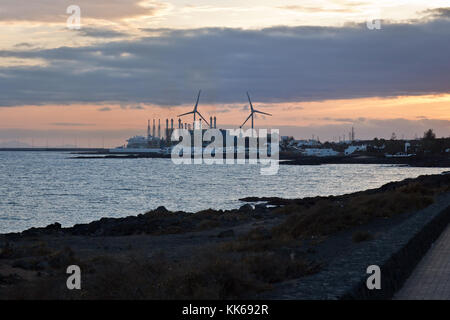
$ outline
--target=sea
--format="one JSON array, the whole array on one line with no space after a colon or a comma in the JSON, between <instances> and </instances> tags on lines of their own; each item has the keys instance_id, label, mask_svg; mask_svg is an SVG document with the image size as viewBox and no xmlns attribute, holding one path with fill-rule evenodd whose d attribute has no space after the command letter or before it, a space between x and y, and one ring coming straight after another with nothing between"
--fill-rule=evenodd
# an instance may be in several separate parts
<instances>
[{"instance_id":1,"label":"sea","mask_svg":"<svg viewBox=\"0 0 450 320\"><path fill-rule=\"evenodd\" d=\"M56 222L68 227L80 223L87 223L105 217L123 217L143 213L161 206L174 211L178 210L193 212L209 208L220 209L228 209L237 208L244 204L238 199L249 196L295 198L344 194L379 187L386 183L426 174L437 174L449 169L444 168L420 168L390 165L352 164L333 164L309 166L281 165L276 175L261 175L260 165L248 164L220 165L192 164L175 164L169 159L144 158L138 159L74 159L75 155L68 152L18 152L2 151L0 155L0 233L19 232L32 227L41 227Z\"/></svg>"}]
</instances>

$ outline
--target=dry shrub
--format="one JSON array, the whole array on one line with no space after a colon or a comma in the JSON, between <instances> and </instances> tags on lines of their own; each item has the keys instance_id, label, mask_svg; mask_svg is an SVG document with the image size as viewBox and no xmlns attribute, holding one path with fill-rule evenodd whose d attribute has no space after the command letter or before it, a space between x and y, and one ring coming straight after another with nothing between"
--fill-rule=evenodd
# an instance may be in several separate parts
<instances>
[{"instance_id":1,"label":"dry shrub","mask_svg":"<svg viewBox=\"0 0 450 320\"><path fill-rule=\"evenodd\" d=\"M357 231L352 234L352 241L356 243L362 242L365 241L372 240L373 238L372 234L366 231Z\"/></svg>"},{"instance_id":2,"label":"dry shrub","mask_svg":"<svg viewBox=\"0 0 450 320\"><path fill-rule=\"evenodd\" d=\"M425 208L434 202L433 194L437 191L429 189L417 184L410 184L387 192L370 194L366 193L359 194L351 197L332 199L321 199L313 206L300 212L290 215L281 225L274 227L272 231L276 237L287 236L294 238L300 238L324 235L328 235L351 227L366 224L375 218L380 217L388 218L395 215Z\"/></svg>"},{"instance_id":3,"label":"dry shrub","mask_svg":"<svg viewBox=\"0 0 450 320\"><path fill-rule=\"evenodd\" d=\"M16 246L10 242L5 242L0 251L0 259L16 259L24 257L37 257L44 256L49 254L53 251L47 247L47 243L43 241L36 241L38 242L28 245L20 246Z\"/></svg>"}]
</instances>

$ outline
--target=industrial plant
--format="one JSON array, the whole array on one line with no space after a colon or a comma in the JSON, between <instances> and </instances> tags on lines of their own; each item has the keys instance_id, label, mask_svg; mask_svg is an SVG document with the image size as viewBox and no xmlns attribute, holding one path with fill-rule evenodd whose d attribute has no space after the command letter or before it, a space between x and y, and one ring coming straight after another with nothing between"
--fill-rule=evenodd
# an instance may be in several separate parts
<instances>
[{"instance_id":1,"label":"industrial plant","mask_svg":"<svg viewBox=\"0 0 450 320\"><path fill-rule=\"evenodd\" d=\"M170 140L175 129L174 124L174 118L170 119L165 119L165 128L163 133L161 130L161 119L158 119L157 125L155 119L153 119L152 124L148 119L147 130L147 136L134 136L128 139L126 145L109 150L110 153L158 153L169 154L174 143L176 143ZM198 109L201 92L201 90L199 90L193 110L182 114L178 115L177 128L188 130L191 134L195 130L202 130L202 134L208 129L217 129L217 120L216 116L210 116L209 122L203 116ZM254 110L249 93L247 91L247 95L250 106L251 113L240 127L241 129L251 117L251 128L254 129L254 114L258 113L271 116L272 115L255 109ZM224 147L229 140L229 131L224 129L219 129L223 136ZM193 115L193 122L192 123L183 122L181 117L191 114ZM233 137L232 140L234 143L237 137ZM197 120L197 115L200 118Z\"/></svg>"}]
</instances>

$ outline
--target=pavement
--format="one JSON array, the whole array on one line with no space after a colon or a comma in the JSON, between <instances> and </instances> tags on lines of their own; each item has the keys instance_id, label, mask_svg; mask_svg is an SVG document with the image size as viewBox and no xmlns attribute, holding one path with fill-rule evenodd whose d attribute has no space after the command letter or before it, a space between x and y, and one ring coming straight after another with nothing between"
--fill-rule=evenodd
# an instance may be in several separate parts
<instances>
[{"instance_id":1,"label":"pavement","mask_svg":"<svg viewBox=\"0 0 450 320\"><path fill-rule=\"evenodd\" d=\"M399 300L450 300L450 224L435 242L416 267L411 275L407 280L402 288L394 295L394 299Z\"/></svg>"}]
</instances>

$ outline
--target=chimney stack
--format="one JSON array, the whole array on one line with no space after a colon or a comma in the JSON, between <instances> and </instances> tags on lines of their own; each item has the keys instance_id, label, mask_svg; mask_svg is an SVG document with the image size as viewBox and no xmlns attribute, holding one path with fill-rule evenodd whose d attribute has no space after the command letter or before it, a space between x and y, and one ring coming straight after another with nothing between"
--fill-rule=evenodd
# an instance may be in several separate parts
<instances>
[{"instance_id":1,"label":"chimney stack","mask_svg":"<svg viewBox=\"0 0 450 320\"><path fill-rule=\"evenodd\" d=\"M160 119L158 119L158 138L161 138L161 130Z\"/></svg>"},{"instance_id":2,"label":"chimney stack","mask_svg":"<svg viewBox=\"0 0 450 320\"><path fill-rule=\"evenodd\" d=\"M155 129L156 131L155 119L153 119L153 137L155 137Z\"/></svg>"},{"instance_id":3,"label":"chimney stack","mask_svg":"<svg viewBox=\"0 0 450 320\"><path fill-rule=\"evenodd\" d=\"M166 123L165 138L168 139L169 137L169 120L170 119L166 118Z\"/></svg>"},{"instance_id":4,"label":"chimney stack","mask_svg":"<svg viewBox=\"0 0 450 320\"><path fill-rule=\"evenodd\" d=\"M217 128L216 125L216 116L214 116L214 128L216 129Z\"/></svg>"},{"instance_id":5,"label":"chimney stack","mask_svg":"<svg viewBox=\"0 0 450 320\"><path fill-rule=\"evenodd\" d=\"M213 119L211 115L210 118L210 128L213 128Z\"/></svg>"}]
</instances>

